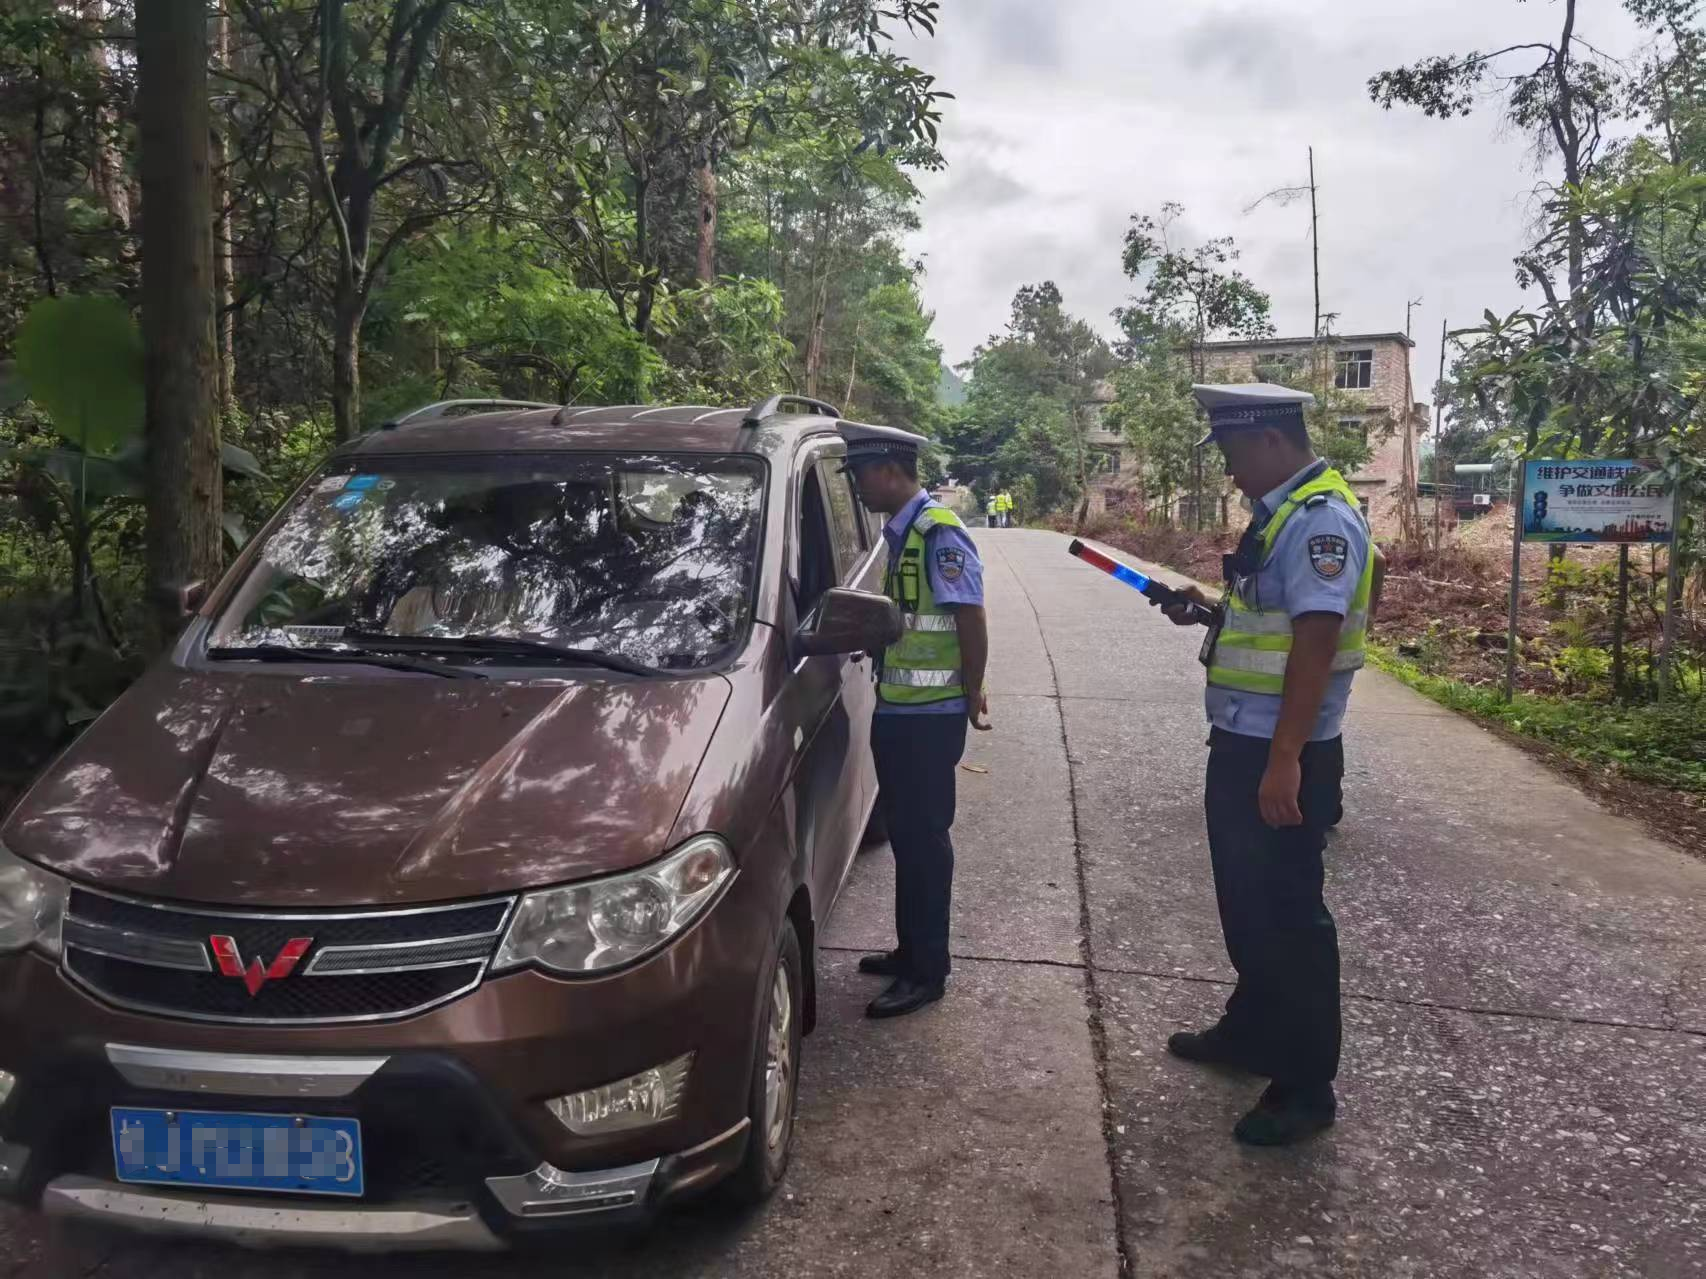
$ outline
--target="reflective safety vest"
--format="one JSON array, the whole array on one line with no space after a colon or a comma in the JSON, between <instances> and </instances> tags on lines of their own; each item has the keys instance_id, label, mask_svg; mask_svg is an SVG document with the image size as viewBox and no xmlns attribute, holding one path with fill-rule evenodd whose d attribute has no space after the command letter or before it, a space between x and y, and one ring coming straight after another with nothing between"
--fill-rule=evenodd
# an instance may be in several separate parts
<instances>
[{"instance_id":1,"label":"reflective safety vest","mask_svg":"<svg viewBox=\"0 0 1706 1279\"><path fill-rule=\"evenodd\" d=\"M927 502L909 528L900 555L891 562L885 582L885 592L901 609L904 628L901 638L884 651L878 681L879 697L890 704L916 705L947 701L966 697L956 616L937 602L931 588L925 560L928 534L937 527L965 528L957 514L942 506Z\"/></svg>"},{"instance_id":2,"label":"reflective safety vest","mask_svg":"<svg viewBox=\"0 0 1706 1279\"><path fill-rule=\"evenodd\" d=\"M1264 611L1245 599L1239 585L1229 587L1223 601L1223 622L1208 653L1208 681L1212 686L1281 696L1293 637L1292 621L1285 611ZM1362 520L1360 504L1353 490L1336 470L1328 469L1318 477L1299 486L1286 497L1262 531L1255 563L1265 565L1288 519L1314 497L1343 501ZM1367 630L1374 571L1373 545L1370 539L1358 587L1340 633L1338 651L1331 668L1335 672L1356 671L1364 666Z\"/></svg>"}]
</instances>

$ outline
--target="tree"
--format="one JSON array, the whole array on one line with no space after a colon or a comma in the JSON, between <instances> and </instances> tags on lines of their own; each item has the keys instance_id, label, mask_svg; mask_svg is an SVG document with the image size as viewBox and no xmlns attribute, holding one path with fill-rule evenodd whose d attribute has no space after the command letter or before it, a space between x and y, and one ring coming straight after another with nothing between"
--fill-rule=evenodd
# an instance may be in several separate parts
<instances>
[{"instance_id":1,"label":"tree","mask_svg":"<svg viewBox=\"0 0 1706 1279\"><path fill-rule=\"evenodd\" d=\"M888 46L891 23L927 34L933 30L938 0L627 0L603 8L572 41L545 35L526 51L550 72L530 85L544 137L529 114L513 120L537 162L513 177L521 188L553 195L558 211L538 228L581 256L628 324L649 336L657 307L676 289L711 286L728 267L718 259L730 168L748 153L767 153L778 139L793 171L810 168L826 193L857 193L871 178L871 160L933 147L942 95L931 77ZM561 28L552 0L524 0L534 30ZM808 387L822 372L821 334L802 343ZM817 221L822 243L835 239L835 210L826 206Z\"/></svg>"},{"instance_id":2,"label":"tree","mask_svg":"<svg viewBox=\"0 0 1706 1279\"><path fill-rule=\"evenodd\" d=\"M1176 341L1181 334L1187 338L1192 369L1200 382L1205 373L1204 345L1213 335L1257 339L1272 336L1271 298L1233 265L1241 256L1232 237L1214 238L1189 251L1171 244L1171 230L1185 212L1182 204L1163 204L1161 216L1134 215L1125 238L1122 262L1125 274L1142 288L1129 304L1115 310L1115 317L1125 331L1127 352L1157 341Z\"/></svg>"},{"instance_id":3,"label":"tree","mask_svg":"<svg viewBox=\"0 0 1706 1279\"><path fill-rule=\"evenodd\" d=\"M1077 495L1079 523L1085 519L1089 479L1087 435L1091 422L1085 410L1095 385L1112 371L1116 363L1109 345L1089 325L1065 312L1060 289L1051 281L1018 289L1005 333L994 336L974 354L968 403L943 433L954 459L955 475L981 485L1020 485L1033 509L1052 509Z\"/></svg>"},{"instance_id":4,"label":"tree","mask_svg":"<svg viewBox=\"0 0 1706 1279\"><path fill-rule=\"evenodd\" d=\"M405 130L422 76L431 66L446 19L456 0L393 0L387 21L377 19L371 7L344 0L324 0L305 9L300 0L235 0L247 24L263 44L265 68L273 80L266 88L304 134L311 184L332 232L335 251L332 328L333 411L337 439L353 438L360 426L360 332L378 269L399 246L470 201L448 201L449 174L479 169L471 158L435 154L425 130ZM376 244L383 196L407 191Z\"/></svg>"},{"instance_id":5,"label":"tree","mask_svg":"<svg viewBox=\"0 0 1706 1279\"><path fill-rule=\"evenodd\" d=\"M146 362L148 489L147 512L148 580L157 608L159 635L170 636L181 619L181 593L192 582L212 583L221 566L221 484L215 339L207 77L208 29L201 8L170 0L137 0L137 24L143 244L142 307Z\"/></svg>"},{"instance_id":6,"label":"tree","mask_svg":"<svg viewBox=\"0 0 1706 1279\"><path fill-rule=\"evenodd\" d=\"M1563 185L1551 193L1552 208L1568 207L1567 191L1583 184L1600 153L1607 118L1616 109L1618 89L1615 73L1578 33L1578 0L1564 0L1561 27L1557 40L1521 43L1489 52L1431 56L1412 65L1378 73L1367 82L1371 98L1387 110L1400 103L1417 107L1430 117L1468 116L1488 79L1495 79L1505 94L1504 114L1509 125L1533 138L1538 159L1556 157L1562 167ZM1568 313L1573 339L1585 348L1592 340L1593 312L1584 295L1585 233L1578 222L1565 220L1562 244L1569 299ZM1519 260L1519 277L1554 293L1552 280L1536 259ZM1667 0L1625 0L1632 10ZM1512 66L1525 54L1531 59L1520 67Z\"/></svg>"},{"instance_id":7,"label":"tree","mask_svg":"<svg viewBox=\"0 0 1706 1279\"><path fill-rule=\"evenodd\" d=\"M1206 344L1211 337L1222 335L1254 339L1272 336L1271 297L1234 266L1240 255L1232 236L1212 239L1191 250L1172 245L1172 229L1185 212L1181 204L1170 202L1162 206L1161 216L1134 215L1125 239L1122 262L1126 275L1140 286L1140 293L1113 313L1125 334L1120 355L1139 363L1149 362L1159 378L1150 384L1159 391L1170 375L1163 373L1175 351L1185 352L1191 381L1206 379ZM1200 449L1193 455L1195 524L1201 529L1206 498ZM1169 408L1166 421L1173 422L1177 413ZM1146 428L1136 425L1140 438ZM1127 416L1128 434L1134 425ZM1220 482L1224 507L1225 484Z\"/></svg>"},{"instance_id":8,"label":"tree","mask_svg":"<svg viewBox=\"0 0 1706 1279\"><path fill-rule=\"evenodd\" d=\"M1171 525L1178 497L1189 489L1195 476L1198 459L1197 443L1205 429L1191 390L1192 370L1180 343L1156 341L1145 344L1111 377L1117 397L1105 415L1109 425L1121 431L1134 448L1136 473L1140 476L1146 508L1158 512L1161 523Z\"/></svg>"}]
</instances>

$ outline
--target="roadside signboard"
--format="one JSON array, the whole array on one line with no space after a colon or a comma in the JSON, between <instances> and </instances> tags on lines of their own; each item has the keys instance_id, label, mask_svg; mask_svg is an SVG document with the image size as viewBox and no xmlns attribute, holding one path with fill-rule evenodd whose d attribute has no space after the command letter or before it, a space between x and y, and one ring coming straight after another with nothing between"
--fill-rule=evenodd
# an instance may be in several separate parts
<instances>
[{"instance_id":1,"label":"roadside signboard","mask_svg":"<svg viewBox=\"0 0 1706 1279\"><path fill-rule=\"evenodd\" d=\"M1521 590L1521 553L1524 542L1611 544L1619 547L1620 576L1626 579L1631 544L1671 544L1684 512L1682 486L1668 486L1657 463L1628 460L1525 460L1521 488L1515 500L1518 517L1513 523L1512 552L1504 691L1505 702L1513 698L1517 653L1517 632ZM1680 586L1679 555L1670 554L1660 664L1660 700L1668 696L1675 615Z\"/></svg>"},{"instance_id":2,"label":"roadside signboard","mask_svg":"<svg viewBox=\"0 0 1706 1279\"><path fill-rule=\"evenodd\" d=\"M1675 498L1656 463L1625 460L1541 460L1526 461L1522 505L1522 541L1559 543L1666 544L1672 541Z\"/></svg>"}]
</instances>

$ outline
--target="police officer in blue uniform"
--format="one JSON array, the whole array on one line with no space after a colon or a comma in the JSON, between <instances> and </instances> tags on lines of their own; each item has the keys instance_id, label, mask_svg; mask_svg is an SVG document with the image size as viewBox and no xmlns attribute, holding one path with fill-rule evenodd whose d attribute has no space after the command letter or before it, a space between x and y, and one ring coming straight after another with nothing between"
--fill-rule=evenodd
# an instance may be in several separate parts
<instances>
[{"instance_id":1,"label":"police officer in blue uniform","mask_svg":"<svg viewBox=\"0 0 1706 1279\"><path fill-rule=\"evenodd\" d=\"M896 862L896 949L860 959L860 972L891 978L891 984L867 1008L869 1017L886 1018L908 1014L942 997L950 968L949 929L954 852L949 832L955 819L957 770L970 728L988 730L985 677L988 649L981 560L959 517L930 497L918 480L919 436L895 430L844 423L839 427L848 447L847 466L865 506L889 517L883 531L889 557L884 589L901 610L905 627L902 637L881 655L876 674L879 700L871 735L883 816Z\"/></svg>"},{"instance_id":2,"label":"police officer in blue uniform","mask_svg":"<svg viewBox=\"0 0 1706 1279\"><path fill-rule=\"evenodd\" d=\"M1335 922L1323 898L1326 831L1339 819L1344 761L1341 726L1378 592L1382 565L1353 490L1312 450L1302 410L1314 397L1287 388L1258 384L1194 388L1212 426L1203 443L1218 443L1236 486L1254 502L1251 525L1226 565L1227 589L1218 624L1204 645L1211 744L1204 797L1214 879L1227 951L1239 978L1219 1023L1203 1031L1174 1034L1167 1047L1180 1058L1242 1068L1272 1080L1255 1108L1238 1121L1233 1136L1249 1145L1278 1146L1302 1140L1334 1123L1341 1039L1339 950ZM1173 607L1168 614L1180 625L1192 624L1185 610ZM1195 587L1191 598L1210 603Z\"/></svg>"}]
</instances>

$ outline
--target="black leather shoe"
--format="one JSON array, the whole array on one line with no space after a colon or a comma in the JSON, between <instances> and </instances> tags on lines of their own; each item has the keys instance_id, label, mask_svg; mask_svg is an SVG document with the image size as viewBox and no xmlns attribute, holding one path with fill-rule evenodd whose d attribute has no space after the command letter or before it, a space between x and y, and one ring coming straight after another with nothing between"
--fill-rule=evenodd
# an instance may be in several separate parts
<instances>
[{"instance_id":1,"label":"black leather shoe","mask_svg":"<svg viewBox=\"0 0 1706 1279\"><path fill-rule=\"evenodd\" d=\"M1332 1126L1336 1118L1336 1099L1330 1085L1323 1085L1308 1089L1285 1089L1276 1084L1269 1087L1255 1107L1238 1121L1233 1130L1234 1137L1241 1143L1262 1147L1280 1147L1293 1145L1317 1134Z\"/></svg>"},{"instance_id":2,"label":"black leather shoe","mask_svg":"<svg viewBox=\"0 0 1706 1279\"><path fill-rule=\"evenodd\" d=\"M895 978L903 976L905 972L898 950L883 953L864 955L858 962L858 971L864 974Z\"/></svg>"},{"instance_id":3,"label":"black leather shoe","mask_svg":"<svg viewBox=\"0 0 1706 1279\"><path fill-rule=\"evenodd\" d=\"M912 1013L942 998L945 992L945 982L918 982L906 977L899 977L885 991L868 1005L867 1016L874 1019L892 1018Z\"/></svg>"},{"instance_id":4,"label":"black leather shoe","mask_svg":"<svg viewBox=\"0 0 1706 1279\"><path fill-rule=\"evenodd\" d=\"M1263 1073L1255 1070L1245 1055L1215 1026L1204 1032L1179 1032L1171 1035L1167 1043L1168 1051L1177 1057L1197 1063L1223 1066L1258 1074Z\"/></svg>"}]
</instances>

